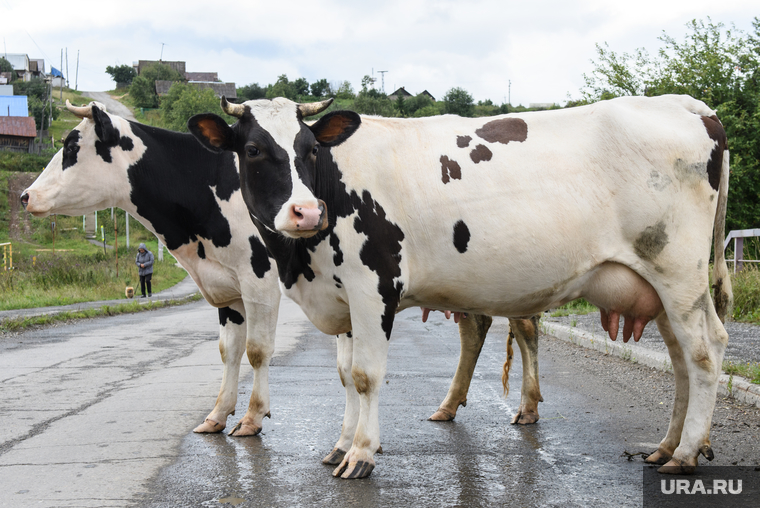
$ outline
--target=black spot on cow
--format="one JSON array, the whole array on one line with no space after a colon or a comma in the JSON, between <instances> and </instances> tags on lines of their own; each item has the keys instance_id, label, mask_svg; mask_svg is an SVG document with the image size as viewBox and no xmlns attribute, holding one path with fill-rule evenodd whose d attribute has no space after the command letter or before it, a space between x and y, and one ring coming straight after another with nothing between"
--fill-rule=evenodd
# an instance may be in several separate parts
<instances>
[{"instance_id":1,"label":"black spot on cow","mask_svg":"<svg viewBox=\"0 0 760 508\"><path fill-rule=\"evenodd\" d=\"M202 259L206 259L205 249L202 243L199 240L197 248L197 253L198 257Z\"/></svg>"},{"instance_id":2,"label":"black spot on cow","mask_svg":"<svg viewBox=\"0 0 760 508\"><path fill-rule=\"evenodd\" d=\"M343 284L341 280L337 275L333 275L333 279L336 283L335 286L340 289L342 288L342 284Z\"/></svg>"},{"instance_id":3,"label":"black spot on cow","mask_svg":"<svg viewBox=\"0 0 760 508\"><path fill-rule=\"evenodd\" d=\"M140 138L146 149L142 157L127 169L131 190L131 199L139 214L149 220L157 232L165 237L168 249L173 250L202 238L210 240L215 247L224 247L230 244L231 232L228 220L222 212L214 193L222 200L229 200L233 192L241 188L234 156L229 152L218 154L208 151L190 135L165 130L131 122L131 129L136 137Z\"/></svg>"},{"instance_id":4,"label":"black spot on cow","mask_svg":"<svg viewBox=\"0 0 760 508\"><path fill-rule=\"evenodd\" d=\"M442 172L442 182L446 184L452 179L461 179L461 168L457 162L453 160L450 160L446 155L442 155L440 159Z\"/></svg>"},{"instance_id":5,"label":"black spot on cow","mask_svg":"<svg viewBox=\"0 0 760 508\"><path fill-rule=\"evenodd\" d=\"M360 251L360 258L365 266L377 273L379 278L378 291L385 305L385 311L381 319L381 326L389 341L395 315L398 306L403 284L394 280L401 276L400 264L401 258L401 243L404 239L404 235L399 226L389 221L382 206L373 199L370 192L365 189L360 200L356 193L352 191L352 199L358 215L354 221L354 229L367 237Z\"/></svg>"},{"instance_id":6,"label":"black spot on cow","mask_svg":"<svg viewBox=\"0 0 760 508\"><path fill-rule=\"evenodd\" d=\"M707 166L708 181L713 189L717 191L720 183L723 164L723 158L727 145L727 139L725 131L717 116L708 117L702 116L702 121L710 138L716 143L711 153Z\"/></svg>"},{"instance_id":7,"label":"black spot on cow","mask_svg":"<svg viewBox=\"0 0 760 508\"><path fill-rule=\"evenodd\" d=\"M349 330L346 334L346 335L348 338L352 338L352 332L350 331Z\"/></svg>"},{"instance_id":8,"label":"black spot on cow","mask_svg":"<svg viewBox=\"0 0 760 508\"><path fill-rule=\"evenodd\" d=\"M79 145L78 145L81 135L78 130L74 129L69 133L64 142L64 145L62 157L62 171L64 171L77 163L77 156L79 149Z\"/></svg>"},{"instance_id":9,"label":"black spot on cow","mask_svg":"<svg viewBox=\"0 0 760 508\"><path fill-rule=\"evenodd\" d=\"M271 269L271 263L270 263L268 250L261 240L257 237L253 235L249 237L249 241L252 252L250 260L255 275L259 278L263 278L267 272Z\"/></svg>"},{"instance_id":10,"label":"black spot on cow","mask_svg":"<svg viewBox=\"0 0 760 508\"><path fill-rule=\"evenodd\" d=\"M457 136L457 146L460 148L464 148L468 147L470 142L473 139L469 136Z\"/></svg>"},{"instance_id":11,"label":"black spot on cow","mask_svg":"<svg viewBox=\"0 0 760 508\"><path fill-rule=\"evenodd\" d=\"M505 118L494 120L487 123L475 131L476 135L489 142L507 144L511 142L524 142L527 138L528 130L526 122L519 118Z\"/></svg>"},{"instance_id":12,"label":"black spot on cow","mask_svg":"<svg viewBox=\"0 0 760 508\"><path fill-rule=\"evenodd\" d=\"M655 225L647 227L636 240L633 246L636 253L642 260L652 261L659 255L668 243L668 236L665 231L666 225L661 221Z\"/></svg>"},{"instance_id":13,"label":"black spot on cow","mask_svg":"<svg viewBox=\"0 0 760 508\"><path fill-rule=\"evenodd\" d=\"M333 260L335 266L340 266L343 261L343 254L340 248L340 241L338 236L334 233L330 235L329 240L330 244L334 251Z\"/></svg>"},{"instance_id":14,"label":"black spot on cow","mask_svg":"<svg viewBox=\"0 0 760 508\"><path fill-rule=\"evenodd\" d=\"M471 237L469 229L465 223L460 220L455 225L453 231L453 241L454 245L458 252L462 253L466 252L469 241Z\"/></svg>"},{"instance_id":15,"label":"black spot on cow","mask_svg":"<svg viewBox=\"0 0 760 508\"><path fill-rule=\"evenodd\" d=\"M226 326L228 320L233 323L239 325L244 324L244 317L240 313L233 309L229 307L218 308L219 320L221 326Z\"/></svg>"},{"instance_id":16,"label":"black spot on cow","mask_svg":"<svg viewBox=\"0 0 760 508\"><path fill-rule=\"evenodd\" d=\"M476 148L471 151L470 156L473 162L477 164L482 161L490 161L492 157L492 153L485 145L479 144Z\"/></svg>"}]
</instances>

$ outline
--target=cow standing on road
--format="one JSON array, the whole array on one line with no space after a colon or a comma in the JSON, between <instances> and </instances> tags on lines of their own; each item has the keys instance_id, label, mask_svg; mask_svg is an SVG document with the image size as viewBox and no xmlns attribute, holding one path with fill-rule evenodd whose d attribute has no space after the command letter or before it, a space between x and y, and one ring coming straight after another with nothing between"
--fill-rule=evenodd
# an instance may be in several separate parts
<instances>
[{"instance_id":1,"label":"cow standing on road","mask_svg":"<svg viewBox=\"0 0 760 508\"><path fill-rule=\"evenodd\" d=\"M78 215L113 206L124 209L160 238L195 281L208 302L219 309L220 335L219 346L224 368L222 383L215 407L194 431L205 433L223 431L229 415L234 413L237 399L240 362L245 350L255 373L253 387L247 412L229 434L236 436L256 435L262 430L263 418L269 415L268 367L273 353L277 315L281 295L273 265L257 230L246 216L247 210L242 198L235 157L231 154L213 154L201 147L193 136L150 127L107 113L102 104L94 102L85 107L66 106L83 121L67 137L65 144L40 176L22 195L21 200L28 211L39 217L55 214ZM432 419L453 419L459 405L465 403L468 388L488 327L482 325L487 316L473 316L460 322L462 349L459 365L446 398ZM519 327L516 336L525 360L523 394L515 423L533 423L538 419L537 404L540 399L537 365L537 331ZM344 335L338 338L340 355L350 350L351 338ZM347 390L347 405L353 404L355 391L350 384ZM339 451L325 459L341 462L344 452ZM342 378L350 379L350 369Z\"/></svg>"},{"instance_id":2,"label":"cow standing on road","mask_svg":"<svg viewBox=\"0 0 760 508\"><path fill-rule=\"evenodd\" d=\"M675 403L668 432L649 462L663 464L662 472L694 472L699 453L712 460L709 431L727 335L722 323L732 294L722 247L728 183L728 156L725 133L713 110L688 96L622 98L565 110L470 119L448 116L404 120L364 117L346 111L329 113L310 126L302 120L325 109L330 103L300 105L282 98L233 105L222 99L223 110L239 119L232 127L216 114L197 115L189 120L190 131L210 150L237 154L243 195L252 219L277 264L281 286L321 331L335 335L353 329L352 350L340 372L350 372L356 391L358 414L343 431L353 433L352 446L334 473L348 479L368 476L375 466L374 455L379 446L378 398L396 312L412 306L521 318L583 296L601 309L604 328L616 338L621 314L625 319L622 336L638 338L649 320L655 320L670 352L676 380ZM710 299L709 264L714 230L715 256L714 269L715 303Z\"/></svg>"}]
</instances>

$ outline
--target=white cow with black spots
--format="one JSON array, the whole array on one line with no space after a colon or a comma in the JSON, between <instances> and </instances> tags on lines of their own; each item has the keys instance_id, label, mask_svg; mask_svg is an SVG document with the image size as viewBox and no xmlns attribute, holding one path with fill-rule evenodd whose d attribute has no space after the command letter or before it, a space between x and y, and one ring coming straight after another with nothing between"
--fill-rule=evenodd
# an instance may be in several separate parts
<instances>
[{"instance_id":1,"label":"white cow with black spots","mask_svg":"<svg viewBox=\"0 0 760 508\"><path fill-rule=\"evenodd\" d=\"M337 448L350 441L352 446L333 474L348 478L368 477L375 465L374 455L380 444L378 401L395 313L411 306L521 318L583 296L602 310L603 325L615 339L621 314L626 319L622 336L638 338L647 322L655 320L668 347L676 379L675 402L668 433L647 461L664 465L661 472L694 472L699 453L712 460L709 432L723 354L728 338L722 322L732 295L722 245L729 172L726 135L714 111L689 96L619 98L573 109L472 119L447 116L407 120L366 117L343 111L329 113L310 126L302 120L330 105L297 104L285 99L248 101L240 105L221 104L227 113L240 118L232 127L213 114L192 117L188 127L209 150L237 154L243 196L251 216L276 263L282 288L324 333L337 334L353 329L353 341L344 345L343 381L356 387L355 415L347 417ZM708 270L714 233L715 259L713 275L715 304L711 299Z\"/></svg>"},{"instance_id":2,"label":"white cow with black spots","mask_svg":"<svg viewBox=\"0 0 760 508\"><path fill-rule=\"evenodd\" d=\"M229 434L236 436L256 435L262 430L263 418L270 414L268 368L273 351L280 293L274 268L258 232L246 215L247 210L242 198L235 157L231 154L213 154L201 147L192 136L146 126L106 112L102 104L94 102L85 107L67 107L83 120L68 136L64 145L37 180L23 194L21 199L28 211L39 217L55 214L78 215L113 206L123 208L159 237L193 278L208 302L219 309L220 331L219 347L224 365L222 384L215 406L195 432L221 432L225 427L228 416L235 411L241 357L246 350L255 375L248 411ZM460 404L464 404L472 375L488 326L483 326L485 316L474 316L460 323L462 350L459 366L447 397L432 419L453 419ZM538 419L537 331L523 333L521 326L516 335L528 367L524 369L523 399L515 423L532 423ZM331 460L340 462L343 454L331 454ZM338 343L350 343L350 338L343 336Z\"/></svg>"}]
</instances>

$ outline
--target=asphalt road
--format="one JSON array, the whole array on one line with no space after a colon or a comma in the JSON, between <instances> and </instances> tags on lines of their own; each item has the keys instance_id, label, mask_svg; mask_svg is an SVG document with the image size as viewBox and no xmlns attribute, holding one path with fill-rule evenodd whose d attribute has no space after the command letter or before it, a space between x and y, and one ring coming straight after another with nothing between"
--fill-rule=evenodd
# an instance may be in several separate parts
<instances>
[{"instance_id":1,"label":"asphalt road","mask_svg":"<svg viewBox=\"0 0 760 508\"><path fill-rule=\"evenodd\" d=\"M345 395L335 369L335 340L314 330L291 302L285 302L278 334L278 351L271 366L272 416L259 437L246 438L191 433L213 406L222 373L217 348L216 312L203 301L188 305L134 315L103 318L0 338L0 506L137 506L142 507L215 506L436 506L642 506L642 460L621 458L623 452L651 452L666 432L673 393L673 376L542 336L539 354L543 403L539 405L541 421L525 428L508 424L519 403L520 357L516 355L509 397L502 399L500 378L507 326L506 320L496 320L487 339L471 387L467 407L461 408L455 422L435 423L427 421L445 395L460 350L455 325L437 314L423 325L416 311L408 310L397 317L380 405L381 442L384 450L370 479L349 481L336 479L319 460L331 450L340 430ZM760 465L760 410L721 399L717 404L711 437L717 465ZM246 366L241 377L237 415L243 415L251 387L251 370Z\"/></svg>"}]
</instances>

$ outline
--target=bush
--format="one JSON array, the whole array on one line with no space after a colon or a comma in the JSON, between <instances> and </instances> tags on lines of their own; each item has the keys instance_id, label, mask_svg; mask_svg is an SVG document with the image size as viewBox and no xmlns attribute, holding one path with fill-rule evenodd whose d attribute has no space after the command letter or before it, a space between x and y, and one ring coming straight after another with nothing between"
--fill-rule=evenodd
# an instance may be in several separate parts
<instances>
[{"instance_id":1,"label":"bush","mask_svg":"<svg viewBox=\"0 0 760 508\"><path fill-rule=\"evenodd\" d=\"M160 107L162 115L161 127L181 132L187 132L187 121L195 114L212 112L222 115L228 123L234 123L236 119L223 114L220 108L220 102L213 90L209 89L200 89L192 85L178 82L173 84L166 96L162 98Z\"/></svg>"}]
</instances>

